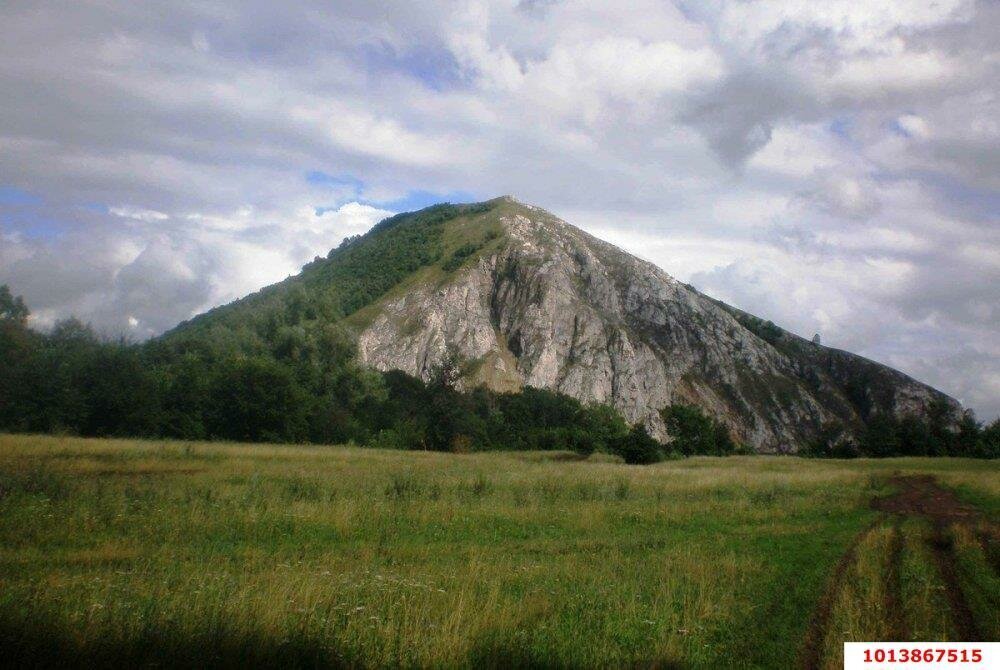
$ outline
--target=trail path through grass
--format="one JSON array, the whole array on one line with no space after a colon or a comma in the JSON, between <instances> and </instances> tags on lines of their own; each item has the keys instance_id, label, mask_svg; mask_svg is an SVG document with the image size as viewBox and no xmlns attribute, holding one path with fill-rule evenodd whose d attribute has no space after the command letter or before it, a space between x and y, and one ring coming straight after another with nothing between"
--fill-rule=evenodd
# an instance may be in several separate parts
<instances>
[{"instance_id":1,"label":"trail path through grass","mask_svg":"<svg viewBox=\"0 0 1000 670\"><path fill-rule=\"evenodd\" d=\"M810 669L821 667L821 660L835 603L835 599L841 588L848 571L857 560L858 549L861 544L884 519L879 517L858 534L852 541L836 565L826 588L813 613L800 655L800 662L803 668Z\"/></svg>"},{"instance_id":2,"label":"trail path through grass","mask_svg":"<svg viewBox=\"0 0 1000 670\"><path fill-rule=\"evenodd\" d=\"M933 530L928 542L946 587L946 593L954 622L964 641L979 641L984 639L959 583L953 541L948 532L949 524L969 525L975 521L981 521L981 515L975 508L960 501L954 493L939 486L931 475L919 476L895 477L890 481L899 488L899 492L891 496L873 501L873 506L877 509L903 516L923 516L931 521Z\"/></svg>"},{"instance_id":3,"label":"trail path through grass","mask_svg":"<svg viewBox=\"0 0 1000 670\"><path fill-rule=\"evenodd\" d=\"M887 481L896 490L891 495L874 497L870 506L882 514L852 540L832 572L825 591L816 606L800 650L799 665L807 670L840 667L836 654L841 638L832 621L859 619L857 610L874 603L858 603L856 598L844 597L845 590L853 589L852 581L860 577L859 554L878 532L886 530L890 533L882 574L873 576L881 583L881 619L890 640L906 641L911 639L910 627L906 617L901 570L906 548L903 533L903 525L914 519L920 520L919 537L940 583L931 588L941 589L947 604L949 622L959 641L977 641L997 639L996 617L985 614L997 604L995 588L979 592L984 579L994 584L1000 576L997 569L997 545L1000 529L978 509L960 499L954 492L939 485L933 475L895 475ZM957 544L961 538L975 538L975 546L960 557ZM985 607L976 607L971 602L970 588L985 600ZM920 621L919 630L930 630L926 621ZM873 633L871 641L881 637Z\"/></svg>"}]
</instances>

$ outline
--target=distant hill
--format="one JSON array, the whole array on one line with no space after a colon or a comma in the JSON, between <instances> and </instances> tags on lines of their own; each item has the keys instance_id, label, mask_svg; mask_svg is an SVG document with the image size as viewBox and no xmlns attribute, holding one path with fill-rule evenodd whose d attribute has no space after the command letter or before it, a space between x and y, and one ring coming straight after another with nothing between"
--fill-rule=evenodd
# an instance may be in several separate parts
<instances>
[{"instance_id":1,"label":"distant hill","mask_svg":"<svg viewBox=\"0 0 1000 670\"><path fill-rule=\"evenodd\" d=\"M471 205L440 205L386 219L365 235L349 239L325 258L317 258L298 275L184 323L159 339L173 348L232 340L244 349L307 346L356 346L358 362L381 371L399 370L427 381L448 362L457 362L458 386L469 390L481 385L496 391L516 391L526 386L560 392L586 403L606 403L662 441L669 439L663 409L679 404L696 406L722 423L735 440L761 452L794 452L832 430L851 440L858 437L872 417L923 416L935 402L958 410L956 400L891 368L850 353L821 346L698 292L660 269L586 233L543 210L506 197ZM347 343L334 338L317 345L316 333L333 325Z\"/></svg>"}]
</instances>

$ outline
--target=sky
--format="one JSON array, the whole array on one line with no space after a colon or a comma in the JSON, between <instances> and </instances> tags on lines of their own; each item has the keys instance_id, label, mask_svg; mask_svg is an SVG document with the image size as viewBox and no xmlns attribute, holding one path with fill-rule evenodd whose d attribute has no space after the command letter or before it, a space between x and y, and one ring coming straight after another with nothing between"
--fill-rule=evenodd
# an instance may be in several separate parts
<instances>
[{"instance_id":1,"label":"sky","mask_svg":"<svg viewBox=\"0 0 1000 670\"><path fill-rule=\"evenodd\" d=\"M1000 2L967 0L576 1L350 0L319 2L60 2L5 0L0 6L0 280L26 299L39 329L74 314L106 333L145 339L190 316L282 279L384 216L441 201L474 201L511 193L646 259L699 289L797 333L892 365L955 396L987 421L1000 414Z\"/></svg>"}]
</instances>

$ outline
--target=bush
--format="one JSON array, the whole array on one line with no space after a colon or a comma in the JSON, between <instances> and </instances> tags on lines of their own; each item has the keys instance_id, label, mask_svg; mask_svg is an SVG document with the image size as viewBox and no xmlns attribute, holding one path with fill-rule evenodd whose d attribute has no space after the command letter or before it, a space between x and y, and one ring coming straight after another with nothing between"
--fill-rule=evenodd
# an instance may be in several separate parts
<instances>
[{"instance_id":1,"label":"bush","mask_svg":"<svg viewBox=\"0 0 1000 670\"><path fill-rule=\"evenodd\" d=\"M467 243L458 248L446 262L441 266L445 271L450 272L459 268L464 262L468 258L481 248L481 245Z\"/></svg>"},{"instance_id":2,"label":"bush","mask_svg":"<svg viewBox=\"0 0 1000 670\"><path fill-rule=\"evenodd\" d=\"M679 404L675 404L662 409L661 416L672 439L669 447L685 455L713 455L720 456L733 454L738 451L725 426L696 407Z\"/></svg>"},{"instance_id":3,"label":"bush","mask_svg":"<svg viewBox=\"0 0 1000 670\"><path fill-rule=\"evenodd\" d=\"M853 458L858 455L856 446L846 435L842 425L833 423L823 426L816 438L806 445L800 453L804 456L827 458Z\"/></svg>"},{"instance_id":4,"label":"bush","mask_svg":"<svg viewBox=\"0 0 1000 670\"><path fill-rule=\"evenodd\" d=\"M404 436L399 431L392 429L382 429L372 438L370 446L383 449L400 450L406 450L412 448Z\"/></svg>"},{"instance_id":5,"label":"bush","mask_svg":"<svg viewBox=\"0 0 1000 670\"><path fill-rule=\"evenodd\" d=\"M649 435L644 426L636 425L629 430L625 435L615 438L611 445L611 452L622 457L627 464L649 464L664 460L665 454L663 446Z\"/></svg>"}]
</instances>

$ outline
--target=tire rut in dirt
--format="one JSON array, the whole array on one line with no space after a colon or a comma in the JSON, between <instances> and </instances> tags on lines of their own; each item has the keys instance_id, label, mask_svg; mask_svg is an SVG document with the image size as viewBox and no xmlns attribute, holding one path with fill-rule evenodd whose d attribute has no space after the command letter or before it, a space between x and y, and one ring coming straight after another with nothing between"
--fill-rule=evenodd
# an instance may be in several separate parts
<instances>
[{"instance_id":1,"label":"tire rut in dirt","mask_svg":"<svg viewBox=\"0 0 1000 670\"><path fill-rule=\"evenodd\" d=\"M978 520L986 523L978 510L960 501L954 493L938 485L934 477L928 475L894 476L888 481L898 489L894 494L873 499L870 506L884 514L855 536L838 561L814 610L798 656L798 666L806 670L820 669L834 604L849 568L856 563L859 545L890 515L894 518L885 586L884 605L892 637L900 641L909 641L910 635L903 611L900 569L902 560L903 542L901 527L904 518L921 517L929 520L933 529L927 543L943 583L953 622L963 641L982 641L982 634L960 585L953 542L947 532L948 526L953 523L971 528ZM998 570L996 545L998 534L995 524L987 523L987 530L980 530L976 535L993 569Z\"/></svg>"},{"instance_id":2,"label":"tire rut in dirt","mask_svg":"<svg viewBox=\"0 0 1000 670\"><path fill-rule=\"evenodd\" d=\"M813 612L807 632L800 649L798 666L804 670L818 670L821 666L823 650L836 597L840 592L848 569L856 562L858 547L885 518L881 517L875 520L855 536L839 559Z\"/></svg>"},{"instance_id":3,"label":"tire rut in dirt","mask_svg":"<svg viewBox=\"0 0 1000 670\"><path fill-rule=\"evenodd\" d=\"M903 608L900 569L902 561L903 541L901 525L901 519L897 517L894 521L892 526L887 571L885 576L884 607L888 620L890 640L910 640L910 633L907 626Z\"/></svg>"},{"instance_id":4,"label":"tire rut in dirt","mask_svg":"<svg viewBox=\"0 0 1000 670\"><path fill-rule=\"evenodd\" d=\"M982 641L982 634L960 584L955 550L949 527L953 525L974 529L977 524L984 524L986 529L976 533L989 561L996 567L992 542L996 534L996 525L988 522L977 509L959 500L955 493L940 486L934 477L929 475L894 476L888 481L897 487L897 492L887 497L877 498L872 501L872 508L896 515L897 519L909 517L923 517L930 522L932 530L926 542L945 587L945 596L949 604L952 621L962 641Z\"/></svg>"},{"instance_id":5,"label":"tire rut in dirt","mask_svg":"<svg viewBox=\"0 0 1000 670\"><path fill-rule=\"evenodd\" d=\"M934 528L927 542L933 556L940 575L945 586L945 595L948 601L951 612L953 622L960 637L961 641L983 641L974 615L966 599L960 584L958 576L953 542L943 523L935 523Z\"/></svg>"}]
</instances>

